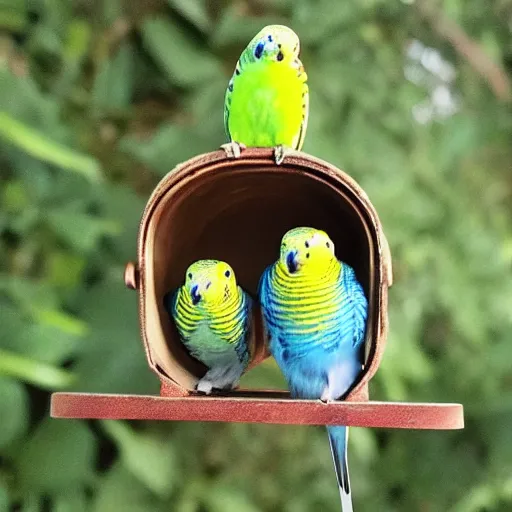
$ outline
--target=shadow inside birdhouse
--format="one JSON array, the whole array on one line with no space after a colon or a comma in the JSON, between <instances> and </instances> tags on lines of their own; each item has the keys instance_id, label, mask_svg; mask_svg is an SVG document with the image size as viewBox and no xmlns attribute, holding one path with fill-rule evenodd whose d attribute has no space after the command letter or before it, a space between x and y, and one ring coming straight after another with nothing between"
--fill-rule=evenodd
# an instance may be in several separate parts
<instances>
[{"instance_id":1,"label":"shadow inside birdhouse","mask_svg":"<svg viewBox=\"0 0 512 512\"><path fill-rule=\"evenodd\" d=\"M182 284L187 267L195 260L209 258L227 261L232 265L239 284L255 297L261 272L278 257L281 238L286 231L296 226L309 226L325 230L334 241L337 257L353 266L369 300L369 314L366 357L372 357L371 343L379 336L378 312L380 296L378 289L381 282L378 241L374 224L350 187L341 188L339 179L313 169L298 171L291 166L245 165L237 167L235 162L232 167L213 168L191 173L160 187L153 200L153 209L146 213L139 242L143 247L142 278L144 282L142 307L143 329L150 363L163 380L169 380L187 390L193 390L197 381L205 372L205 368L189 356L180 342L175 327L163 307L163 295ZM252 341L258 363L266 357L259 311L255 308L256 329Z\"/></svg>"}]
</instances>

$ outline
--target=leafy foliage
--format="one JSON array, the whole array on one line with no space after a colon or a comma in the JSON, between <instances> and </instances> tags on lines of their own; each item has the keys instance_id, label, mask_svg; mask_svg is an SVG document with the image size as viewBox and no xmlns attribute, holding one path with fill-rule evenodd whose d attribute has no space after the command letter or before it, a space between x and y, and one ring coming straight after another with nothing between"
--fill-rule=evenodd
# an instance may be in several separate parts
<instances>
[{"instance_id":1,"label":"leafy foliage","mask_svg":"<svg viewBox=\"0 0 512 512\"><path fill-rule=\"evenodd\" d=\"M0 510L79 512L200 511L225 512L338 510L338 497L324 429L276 426L57 421L47 418L48 392L60 389L109 392L157 392L157 382L148 370L138 334L135 297L122 287L123 263L134 257L138 221L152 188L175 164L223 144L222 110L225 87L241 48L265 23L287 23L300 33L311 92L310 126L304 149L345 169L365 187L382 218L394 257L395 284L390 295L391 332L385 357L371 390L375 399L462 402L466 408L466 430L454 432L425 432L352 430L350 459L356 509L387 511L499 512L512 507L512 381L511 377L512 243L511 202L512 120L510 105L499 101L480 72L411 2L308 0L223 1L123 0L22 2L9 0L0 6L0 367ZM510 75L512 5L510 1L444 0L437 11L457 25ZM448 92L456 99L455 113L429 119L414 117L438 93ZM282 382L271 360L246 376L246 384L259 385ZM413 38L436 50L409 68L407 52ZM452 66L455 79L441 86L431 67L438 55Z\"/></svg>"}]
</instances>

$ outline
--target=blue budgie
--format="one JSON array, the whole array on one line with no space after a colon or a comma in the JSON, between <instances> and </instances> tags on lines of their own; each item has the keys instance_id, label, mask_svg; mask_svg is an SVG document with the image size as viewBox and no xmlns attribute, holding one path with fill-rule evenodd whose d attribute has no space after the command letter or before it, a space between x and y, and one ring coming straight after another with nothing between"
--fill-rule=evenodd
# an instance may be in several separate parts
<instances>
[{"instance_id":1,"label":"blue budgie","mask_svg":"<svg viewBox=\"0 0 512 512\"><path fill-rule=\"evenodd\" d=\"M316 229L302 227L289 230L282 239L279 259L265 270L260 280L259 295L269 339L270 350L286 378L292 397L307 399L319 399L326 402L343 397L355 382L362 370L368 303L363 290L352 268L337 259L333 242L325 232ZM347 460L348 428L344 426L327 427L341 498L343 512L353 511Z\"/></svg>"}]
</instances>

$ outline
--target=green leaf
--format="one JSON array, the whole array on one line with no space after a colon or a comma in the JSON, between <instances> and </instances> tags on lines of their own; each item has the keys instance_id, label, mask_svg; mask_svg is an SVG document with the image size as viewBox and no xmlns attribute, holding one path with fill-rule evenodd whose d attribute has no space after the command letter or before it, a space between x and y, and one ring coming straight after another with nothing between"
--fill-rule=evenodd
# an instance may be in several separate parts
<instances>
[{"instance_id":1,"label":"green leaf","mask_svg":"<svg viewBox=\"0 0 512 512\"><path fill-rule=\"evenodd\" d=\"M47 258L46 277L51 284L56 287L66 289L71 289L79 286L86 266L86 257L62 250L56 249L49 254Z\"/></svg>"},{"instance_id":2,"label":"green leaf","mask_svg":"<svg viewBox=\"0 0 512 512\"><path fill-rule=\"evenodd\" d=\"M53 512L87 512L89 509L86 495L84 491L79 488L72 488L63 493L59 493L54 499L54 503Z\"/></svg>"},{"instance_id":3,"label":"green leaf","mask_svg":"<svg viewBox=\"0 0 512 512\"><path fill-rule=\"evenodd\" d=\"M75 380L75 376L68 371L57 368L48 364L24 357L4 350L0 350L0 375L4 375L18 378L39 387L52 390L69 387Z\"/></svg>"},{"instance_id":4,"label":"green leaf","mask_svg":"<svg viewBox=\"0 0 512 512\"><path fill-rule=\"evenodd\" d=\"M40 512L41 502L40 496L32 492L27 492L23 494L23 498L21 501L21 512Z\"/></svg>"},{"instance_id":5,"label":"green leaf","mask_svg":"<svg viewBox=\"0 0 512 512\"><path fill-rule=\"evenodd\" d=\"M64 44L62 51L62 66L59 78L54 87L54 92L57 97L61 97L69 94L82 69L82 63L87 56L87 52L91 38L91 27L84 19L73 19L66 28Z\"/></svg>"},{"instance_id":6,"label":"green leaf","mask_svg":"<svg viewBox=\"0 0 512 512\"><path fill-rule=\"evenodd\" d=\"M167 441L160 440L145 434L140 434L131 429L127 423L116 421L101 421L102 425L106 432L113 438L120 449L122 459L127 469L149 489L156 494L163 497L169 496L175 485L178 472L174 447Z\"/></svg>"},{"instance_id":7,"label":"green leaf","mask_svg":"<svg viewBox=\"0 0 512 512\"><path fill-rule=\"evenodd\" d=\"M60 167L67 170L75 172L94 182L101 181L101 176L99 166L97 162L91 157L77 152L66 147L48 137L44 134L23 124L4 112L0 112L0 136L6 141L25 151L34 157Z\"/></svg>"},{"instance_id":8,"label":"green leaf","mask_svg":"<svg viewBox=\"0 0 512 512\"><path fill-rule=\"evenodd\" d=\"M24 314L35 319L44 326L58 329L62 333L75 336L83 336L87 331L87 326L75 316L57 309L57 296L50 293L49 288L42 283L36 283L29 280L17 279L0 279L0 290L5 290L12 300L16 302ZM0 317L5 315L12 322L16 325L16 330L20 330L20 311L13 314L11 308L4 307Z\"/></svg>"},{"instance_id":9,"label":"green leaf","mask_svg":"<svg viewBox=\"0 0 512 512\"><path fill-rule=\"evenodd\" d=\"M63 55L64 59L69 62L80 62L86 54L91 38L91 29L89 23L82 19L76 19L71 21L67 27L67 31Z\"/></svg>"},{"instance_id":10,"label":"green leaf","mask_svg":"<svg viewBox=\"0 0 512 512\"><path fill-rule=\"evenodd\" d=\"M0 29L3 30L19 33L25 30L28 21L27 10L23 2L18 2L15 0L2 0L2 5L0 5Z\"/></svg>"},{"instance_id":11,"label":"green leaf","mask_svg":"<svg viewBox=\"0 0 512 512\"><path fill-rule=\"evenodd\" d=\"M162 176L166 174L170 171L178 164L192 157L188 143L193 135L194 131L189 128L184 127L173 124L167 124L160 127L153 137L147 141L138 141L132 137L128 137L121 142L121 148L139 161L143 163Z\"/></svg>"},{"instance_id":12,"label":"green leaf","mask_svg":"<svg viewBox=\"0 0 512 512\"><path fill-rule=\"evenodd\" d=\"M0 410L3 418L0 433L0 450L7 447L12 442L24 434L27 428L29 419L29 404L28 397L24 388L20 383L8 378L0 377ZM0 511L3 510L1 505L2 501L2 496L0 491Z\"/></svg>"},{"instance_id":13,"label":"green leaf","mask_svg":"<svg viewBox=\"0 0 512 512\"><path fill-rule=\"evenodd\" d=\"M211 24L211 20L208 11L206 0L189 0L185 2L178 0L168 0L169 5L177 12L203 32L209 31Z\"/></svg>"},{"instance_id":14,"label":"green leaf","mask_svg":"<svg viewBox=\"0 0 512 512\"><path fill-rule=\"evenodd\" d=\"M57 293L43 282L39 282L14 276L0 274L0 291L4 292L9 299L14 302L27 314L34 310L34 307L40 307L45 309L58 308L58 302Z\"/></svg>"},{"instance_id":15,"label":"green leaf","mask_svg":"<svg viewBox=\"0 0 512 512\"><path fill-rule=\"evenodd\" d=\"M21 181L10 181L3 189L2 199L3 209L7 212L12 214L21 213L25 208L29 207L29 198Z\"/></svg>"},{"instance_id":16,"label":"green leaf","mask_svg":"<svg viewBox=\"0 0 512 512\"><path fill-rule=\"evenodd\" d=\"M191 36L185 32L184 28L169 20L161 18L153 18L144 21L141 28L141 35L145 47L162 69L171 83L183 87L190 87L201 84L213 79L222 73L222 69L214 56L201 49Z\"/></svg>"},{"instance_id":17,"label":"green leaf","mask_svg":"<svg viewBox=\"0 0 512 512\"><path fill-rule=\"evenodd\" d=\"M4 484L0 483L0 512L9 512L9 495L7 487Z\"/></svg>"},{"instance_id":18,"label":"green leaf","mask_svg":"<svg viewBox=\"0 0 512 512\"><path fill-rule=\"evenodd\" d=\"M87 327L84 323L73 316L58 310L41 307L34 307L32 310L32 314L37 321L43 325L56 328L64 333L76 336L83 336L87 331Z\"/></svg>"},{"instance_id":19,"label":"green leaf","mask_svg":"<svg viewBox=\"0 0 512 512\"><path fill-rule=\"evenodd\" d=\"M126 109L130 104L133 92L133 78L134 64L133 60L134 56L132 46L127 43L123 43L113 58L102 61L99 66L99 70L95 78L92 93L92 100L93 108L98 112L118 110Z\"/></svg>"},{"instance_id":20,"label":"green leaf","mask_svg":"<svg viewBox=\"0 0 512 512\"><path fill-rule=\"evenodd\" d=\"M362 17L362 9L350 2L344 2L338 5L336 9L333 9L330 0L320 0L314 4L307 2L300 2L294 10L292 20L292 27L296 29L297 33L302 34L302 38L303 42L309 44L322 42L330 36L338 33L343 29L357 27L358 17Z\"/></svg>"},{"instance_id":21,"label":"green leaf","mask_svg":"<svg viewBox=\"0 0 512 512\"><path fill-rule=\"evenodd\" d=\"M215 485L211 488L207 498L208 502L208 512L237 512L241 511L248 512L258 512L260 509L253 504L235 485L231 487Z\"/></svg>"},{"instance_id":22,"label":"green leaf","mask_svg":"<svg viewBox=\"0 0 512 512\"><path fill-rule=\"evenodd\" d=\"M63 43L62 39L56 31L46 24L36 24L30 34L27 47L36 55L41 54L51 55L57 58L61 57L63 50Z\"/></svg>"},{"instance_id":23,"label":"green leaf","mask_svg":"<svg viewBox=\"0 0 512 512\"><path fill-rule=\"evenodd\" d=\"M100 483L91 512L111 512L115 510L121 510L124 512L146 512L151 511L157 512L167 510L163 507L159 507L155 498L149 490L124 466L118 462L116 462Z\"/></svg>"},{"instance_id":24,"label":"green leaf","mask_svg":"<svg viewBox=\"0 0 512 512\"><path fill-rule=\"evenodd\" d=\"M137 296L126 289L122 280L122 267L117 272L88 290L77 303L89 328L89 335L84 338L81 348L81 357L74 366L78 379L73 389L77 391L123 393L157 393L159 381L149 369L140 336L137 307Z\"/></svg>"},{"instance_id":25,"label":"green leaf","mask_svg":"<svg viewBox=\"0 0 512 512\"><path fill-rule=\"evenodd\" d=\"M42 421L31 437L25 444L17 460L17 465L20 483L23 489L39 492L54 492L59 493L74 487L81 488L91 483L94 470L96 443L94 437L85 422L70 420L56 420L48 418Z\"/></svg>"},{"instance_id":26,"label":"green leaf","mask_svg":"<svg viewBox=\"0 0 512 512\"><path fill-rule=\"evenodd\" d=\"M120 230L119 226L113 221L72 210L58 209L49 213L48 219L52 227L60 237L78 251L87 253L95 248L103 236L117 234Z\"/></svg>"},{"instance_id":27,"label":"green leaf","mask_svg":"<svg viewBox=\"0 0 512 512\"><path fill-rule=\"evenodd\" d=\"M102 207L105 217L109 218L119 226L120 230L116 236L113 249L116 255L118 261L127 261L133 258L136 253L137 240L139 225L145 206L146 202L144 198L137 195L133 190L126 186L117 184L101 187L104 194L102 203Z\"/></svg>"},{"instance_id":28,"label":"green leaf","mask_svg":"<svg viewBox=\"0 0 512 512\"><path fill-rule=\"evenodd\" d=\"M45 133L50 133L60 140L66 140L70 130L60 122L59 115L59 104L50 96L44 94L32 76L28 75L17 76L9 70L8 66L0 67L0 113L3 112L13 118Z\"/></svg>"},{"instance_id":29,"label":"green leaf","mask_svg":"<svg viewBox=\"0 0 512 512\"><path fill-rule=\"evenodd\" d=\"M235 68L236 62L240 54L244 49L252 38L265 26L278 23L282 20L273 16L261 16L255 17L241 16L239 7L236 5L231 5L222 12L219 22L214 27L212 34L211 44L215 47L223 48L235 44L239 46L238 53L234 58L229 67L233 72Z\"/></svg>"},{"instance_id":30,"label":"green leaf","mask_svg":"<svg viewBox=\"0 0 512 512\"><path fill-rule=\"evenodd\" d=\"M123 0L103 0L102 5L102 18L104 22L107 26L113 25L118 19L122 17L124 12L123 7L124 5Z\"/></svg>"},{"instance_id":31,"label":"green leaf","mask_svg":"<svg viewBox=\"0 0 512 512\"><path fill-rule=\"evenodd\" d=\"M53 326L29 322L25 321L20 329L14 334L6 347L42 362L54 365L58 365L67 361L75 352L80 342L80 337L69 333L64 332L60 329Z\"/></svg>"}]
</instances>

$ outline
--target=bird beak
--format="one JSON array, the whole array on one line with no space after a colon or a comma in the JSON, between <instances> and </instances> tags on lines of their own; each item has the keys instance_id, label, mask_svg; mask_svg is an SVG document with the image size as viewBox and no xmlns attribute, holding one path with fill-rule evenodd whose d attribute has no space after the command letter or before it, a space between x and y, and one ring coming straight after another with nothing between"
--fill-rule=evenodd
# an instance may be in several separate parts
<instances>
[{"instance_id":1,"label":"bird beak","mask_svg":"<svg viewBox=\"0 0 512 512\"><path fill-rule=\"evenodd\" d=\"M291 274L295 273L298 269L298 262L296 258L297 255L297 251L291 251L287 253L286 262L288 270Z\"/></svg>"},{"instance_id":2,"label":"bird beak","mask_svg":"<svg viewBox=\"0 0 512 512\"><path fill-rule=\"evenodd\" d=\"M194 284L190 290L191 299L193 304L193 305L197 305L200 301L204 299L204 296L202 292L203 292L209 289L211 285L211 281L209 281L205 283L203 282L199 282L199 284Z\"/></svg>"},{"instance_id":3,"label":"bird beak","mask_svg":"<svg viewBox=\"0 0 512 512\"><path fill-rule=\"evenodd\" d=\"M278 49L279 50L278 46L275 41L269 42L271 41L265 40L264 42L266 51L269 53L277 53Z\"/></svg>"},{"instance_id":4,"label":"bird beak","mask_svg":"<svg viewBox=\"0 0 512 512\"><path fill-rule=\"evenodd\" d=\"M190 291L192 302L193 305L197 305L200 301L202 297L200 293L198 291L198 285L194 285L191 289Z\"/></svg>"}]
</instances>

